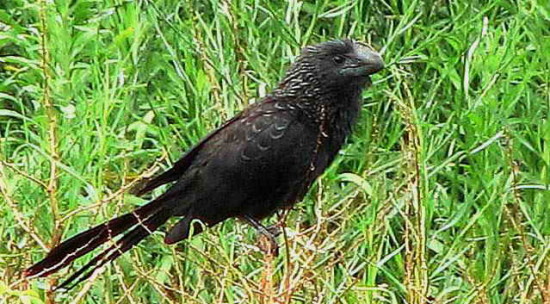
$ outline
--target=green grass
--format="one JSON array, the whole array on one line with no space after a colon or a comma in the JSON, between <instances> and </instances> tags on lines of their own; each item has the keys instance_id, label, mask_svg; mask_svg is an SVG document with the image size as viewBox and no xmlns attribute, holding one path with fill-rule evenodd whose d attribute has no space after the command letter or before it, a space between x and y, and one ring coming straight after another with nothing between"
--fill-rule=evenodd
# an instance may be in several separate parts
<instances>
[{"instance_id":1,"label":"green grass","mask_svg":"<svg viewBox=\"0 0 550 304\"><path fill-rule=\"evenodd\" d=\"M0 162L0 303L536 303L550 303L550 118L550 5L545 0L455 1L287 1L220 0L200 1L45 1L12 0L0 3ZM286 219L286 243L277 259L263 256L253 229L232 219L190 240L171 247L162 244L162 233L156 233L91 280L67 294L49 292L48 286L67 275L66 269L52 279L24 281L21 270L43 257L50 245L145 202L121 190L153 170L165 169L204 135L273 88L302 46L338 37L350 37L370 43L382 51L388 68L374 79L374 86L365 92L360 121L342 154ZM82 266L90 256L75 263Z\"/></svg>"}]
</instances>

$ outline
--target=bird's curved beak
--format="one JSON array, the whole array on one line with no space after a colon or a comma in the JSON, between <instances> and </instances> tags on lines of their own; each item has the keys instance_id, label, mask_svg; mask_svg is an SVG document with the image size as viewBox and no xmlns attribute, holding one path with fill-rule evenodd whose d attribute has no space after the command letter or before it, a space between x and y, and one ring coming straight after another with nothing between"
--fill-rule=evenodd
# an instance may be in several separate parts
<instances>
[{"instance_id":1,"label":"bird's curved beak","mask_svg":"<svg viewBox=\"0 0 550 304\"><path fill-rule=\"evenodd\" d=\"M384 63L380 54L377 52L362 44L358 44L356 48L355 55L357 62L354 66L347 67L342 69L340 73L345 76L368 76L376 73L380 71L384 68Z\"/></svg>"}]
</instances>

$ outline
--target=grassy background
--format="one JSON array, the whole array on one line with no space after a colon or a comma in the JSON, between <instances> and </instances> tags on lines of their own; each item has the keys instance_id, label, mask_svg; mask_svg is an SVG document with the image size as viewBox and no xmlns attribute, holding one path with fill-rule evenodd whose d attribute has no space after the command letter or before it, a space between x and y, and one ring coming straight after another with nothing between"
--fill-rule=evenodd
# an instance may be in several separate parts
<instances>
[{"instance_id":1,"label":"grassy background","mask_svg":"<svg viewBox=\"0 0 550 304\"><path fill-rule=\"evenodd\" d=\"M0 303L492 303L550 303L550 120L550 6L546 0L448 1L294 1L227 0L183 1L58 0L42 2L11 0L0 3L0 191ZM89 281L67 294L54 294L47 287L68 274L66 270L52 279L27 281L21 278L22 270L45 255L50 245L145 202L125 191L144 176L166 168L201 137L274 87L303 45L340 37L350 37L370 43L382 51L389 68L375 78L374 86L366 92L360 121L341 156L286 219L286 244L277 258L262 255L254 230L232 219L189 241L170 247L162 244L162 233L156 233Z\"/></svg>"}]
</instances>

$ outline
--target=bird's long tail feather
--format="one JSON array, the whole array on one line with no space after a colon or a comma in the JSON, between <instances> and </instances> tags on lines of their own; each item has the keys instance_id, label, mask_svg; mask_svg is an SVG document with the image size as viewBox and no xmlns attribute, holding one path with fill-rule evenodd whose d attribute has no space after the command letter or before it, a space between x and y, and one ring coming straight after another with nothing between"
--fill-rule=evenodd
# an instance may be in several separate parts
<instances>
[{"instance_id":1,"label":"bird's long tail feather","mask_svg":"<svg viewBox=\"0 0 550 304\"><path fill-rule=\"evenodd\" d=\"M24 271L24 275L28 278L41 277L45 277L69 265L73 261L128 230L134 226L138 226L125 235L112 246L100 255L108 261L112 260L121 254L105 254L114 247L123 252L128 250L163 224L170 216L169 212L162 208L163 201L159 200L155 200L128 213L97 226L79 234L63 242L52 250L44 259L28 268ZM147 234L141 231L145 230Z\"/></svg>"},{"instance_id":2,"label":"bird's long tail feather","mask_svg":"<svg viewBox=\"0 0 550 304\"><path fill-rule=\"evenodd\" d=\"M153 233L158 227L166 222L170 216L170 214L166 209L161 209L146 219L129 232L124 235L121 239L98 255L72 275L55 289L64 289L68 290L89 278L95 271L124 253L129 250L143 239Z\"/></svg>"}]
</instances>

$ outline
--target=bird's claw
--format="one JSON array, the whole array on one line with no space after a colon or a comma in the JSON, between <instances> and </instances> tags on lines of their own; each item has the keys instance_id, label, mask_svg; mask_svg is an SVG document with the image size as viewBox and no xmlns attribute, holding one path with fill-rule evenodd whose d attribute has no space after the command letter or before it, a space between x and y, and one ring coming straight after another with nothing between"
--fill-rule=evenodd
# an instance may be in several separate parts
<instances>
[{"instance_id":1,"label":"bird's claw","mask_svg":"<svg viewBox=\"0 0 550 304\"><path fill-rule=\"evenodd\" d=\"M244 216L241 218L251 225L259 232L261 237L260 240L260 249L265 252L271 255L278 256L279 247L276 238L281 232L278 226L275 225L268 227L263 226L260 222L252 217L248 216Z\"/></svg>"},{"instance_id":2,"label":"bird's claw","mask_svg":"<svg viewBox=\"0 0 550 304\"><path fill-rule=\"evenodd\" d=\"M280 236L282 232L282 230L280 226L276 224L275 224L266 228L269 233L276 237Z\"/></svg>"}]
</instances>

